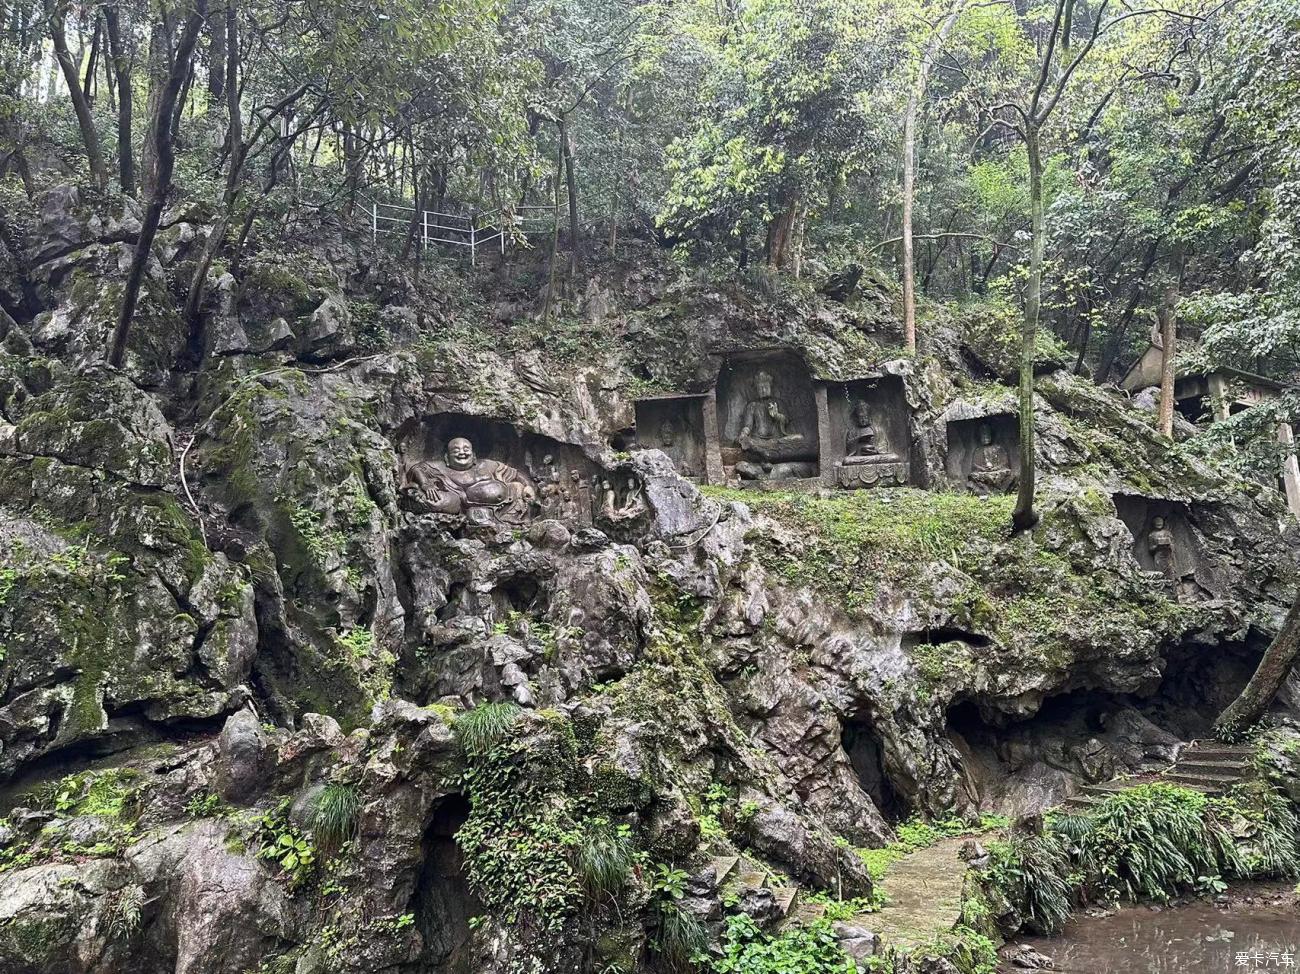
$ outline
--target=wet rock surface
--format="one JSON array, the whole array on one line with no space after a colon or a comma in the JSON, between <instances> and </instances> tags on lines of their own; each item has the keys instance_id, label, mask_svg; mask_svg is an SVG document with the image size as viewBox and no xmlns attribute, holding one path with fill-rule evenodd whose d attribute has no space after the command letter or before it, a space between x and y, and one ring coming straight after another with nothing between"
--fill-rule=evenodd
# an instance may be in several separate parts
<instances>
[{"instance_id":1,"label":"wet rock surface","mask_svg":"<svg viewBox=\"0 0 1300 974\"><path fill-rule=\"evenodd\" d=\"M433 284L383 276L368 253L318 246L213 277L206 361L192 374L172 370L184 334L161 281L195 246L183 221L166 235L149 275L159 284L121 373L95 365L120 244L96 242L135 217L92 213L74 196L52 194L29 245L43 256L42 307L0 349L0 766L8 820L0 832L0 971L438 972L661 968L676 892L710 944L738 911L773 929L798 913L798 895L869 896L874 884L856 847L880 847L908 816L1040 811L1088 783L1171 759L1197 728L1189 707L1201 684L1244 680L1295 589L1295 536L1276 494L1169 451L1124 399L1062 372L1044 376L1039 404L1042 525L1031 535L1009 537L1010 498L955 492L946 469L947 423L995 414L1011 391L975 373L952 335L916 360L899 359L889 297L868 281L831 288L834 300L723 294L649 259L638 269L599 266L560 338L583 353L558 359L528 316L499 298L490 330ZM912 486L843 491L818 482L742 490L683 477L663 450L613 448L647 386L701 394L729 357L780 345L823 381L888 375L910 417ZM465 513L500 502L489 494L450 510L412 507L408 471L454 428L516 472L553 466L578 473L519 524ZM1148 567L1150 511L1170 512L1182 572L1174 579ZM886 929L859 917L834 928L853 958L871 957ZM584 851L598 847L629 857L615 894L590 877ZM710 863L743 857L745 883L707 875ZM1277 774L1293 779L1294 749L1278 742ZM936 909L950 907L949 889L917 895Z\"/></svg>"}]
</instances>

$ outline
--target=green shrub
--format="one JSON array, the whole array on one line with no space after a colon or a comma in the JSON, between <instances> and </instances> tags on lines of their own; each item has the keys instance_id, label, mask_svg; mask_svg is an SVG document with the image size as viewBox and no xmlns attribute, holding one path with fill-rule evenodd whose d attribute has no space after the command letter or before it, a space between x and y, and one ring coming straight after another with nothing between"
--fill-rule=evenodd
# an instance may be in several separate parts
<instances>
[{"instance_id":1,"label":"green shrub","mask_svg":"<svg viewBox=\"0 0 1300 974\"><path fill-rule=\"evenodd\" d=\"M1259 879L1294 879L1300 876L1300 820L1290 802L1280 794L1270 791L1246 796L1232 795L1210 800L1210 807L1235 837L1242 854L1244 868L1240 876Z\"/></svg>"},{"instance_id":2,"label":"green shrub","mask_svg":"<svg viewBox=\"0 0 1300 974\"><path fill-rule=\"evenodd\" d=\"M1043 934L1052 934L1060 930L1071 913L1071 893L1067 878L1071 864L1067 841L1064 836L1050 833L1045 835L1014 836L1007 842L993 844L990 849L993 859L990 875L993 881L1012 902L1021 906L1027 928Z\"/></svg>"},{"instance_id":3,"label":"green shrub","mask_svg":"<svg viewBox=\"0 0 1300 974\"><path fill-rule=\"evenodd\" d=\"M1161 783L1136 786L1107 798L1094 810L1092 827L1080 838L1079 860L1087 866L1087 881L1101 897L1134 899L1145 897L1162 901L1178 891L1194 887L1198 878L1228 874L1241 875L1246 868L1228 830L1207 811L1208 798L1200 793Z\"/></svg>"},{"instance_id":4,"label":"green shrub","mask_svg":"<svg viewBox=\"0 0 1300 974\"><path fill-rule=\"evenodd\" d=\"M708 959L708 970L716 974L856 974L857 968L838 945L829 920L823 919L806 926L789 927L776 935L765 933L749 915L739 914L727 918L721 957Z\"/></svg>"},{"instance_id":5,"label":"green shrub","mask_svg":"<svg viewBox=\"0 0 1300 974\"><path fill-rule=\"evenodd\" d=\"M589 819L576 833L576 871L585 893L592 901L616 895L625 885L635 862L637 851L629 826L620 824L615 826L604 818Z\"/></svg>"},{"instance_id":6,"label":"green shrub","mask_svg":"<svg viewBox=\"0 0 1300 974\"><path fill-rule=\"evenodd\" d=\"M674 971L686 971L691 969L695 958L705 950L707 943L706 933L700 921L693 915L681 909L675 901L663 900L658 902L656 909L658 916L657 928L651 943L653 949L667 969Z\"/></svg>"}]
</instances>

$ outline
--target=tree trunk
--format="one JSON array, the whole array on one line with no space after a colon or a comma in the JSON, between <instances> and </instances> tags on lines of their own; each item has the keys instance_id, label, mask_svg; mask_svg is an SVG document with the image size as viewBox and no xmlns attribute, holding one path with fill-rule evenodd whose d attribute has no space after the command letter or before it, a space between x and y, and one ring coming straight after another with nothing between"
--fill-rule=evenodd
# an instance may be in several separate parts
<instances>
[{"instance_id":1,"label":"tree trunk","mask_svg":"<svg viewBox=\"0 0 1300 974\"><path fill-rule=\"evenodd\" d=\"M210 12L208 62L208 88L210 101L214 104L222 100L225 88L226 70L227 24L223 9L226 5L224 0L217 0Z\"/></svg>"},{"instance_id":2,"label":"tree trunk","mask_svg":"<svg viewBox=\"0 0 1300 974\"><path fill-rule=\"evenodd\" d=\"M566 117L562 115L559 121L559 137L562 146L568 203L569 228L571 257L569 268L570 279L576 277L580 259L581 244L578 207L578 197L575 167L573 137Z\"/></svg>"},{"instance_id":3,"label":"tree trunk","mask_svg":"<svg viewBox=\"0 0 1300 974\"><path fill-rule=\"evenodd\" d=\"M1038 519L1034 509L1035 477L1034 367L1036 340L1039 321L1044 253L1044 213L1042 191L1042 165L1038 125L1030 121L1025 131L1029 170L1031 213L1031 252L1021 336L1019 390L1020 464L1018 495L1012 519L1013 532L1031 529Z\"/></svg>"},{"instance_id":4,"label":"tree trunk","mask_svg":"<svg viewBox=\"0 0 1300 974\"><path fill-rule=\"evenodd\" d=\"M1158 314L1162 347L1161 354L1161 380L1158 419L1158 429L1164 436L1172 438L1175 401L1175 363L1177 351L1176 343L1177 329L1176 323L1182 270L1182 258L1179 247L1175 246L1170 277L1162 293Z\"/></svg>"},{"instance_id":5,"label":"tree trunk","mask_svg":"<svg viewBox=\"0 0 1300 974\"><path fill-rule=\"evenodd\" d=\"M95 94L96 74L101 44L101 25L96 11L93 15L92 27L93 31L89 56L86 64L83 85L87 102L93 104Z\"/></svg>"},{"instance_id":6,"label":"tree trunk","mask_svg":"<svg viewBox=\"0 0 1300 974\"><path fill-rule=\"evenodd\" d=\"M785 264L790 242L801 197L797 193L781 213L768 226L766 248L768 265L774 270L780 270Z\"/></svg>"},{"instance_id":7,"label":"tree trunk","mask_svg":"<svg viewBox=\"0 0 1300 974\"><path fill-rule=\"evenodd\" d=\"M150 133L153 140L151 189L140 232L124 288L122 301L108 352L108 364L121 369L124 361L127 343L148 259L160 222L174 167L173 123L181 90L191 69L196 44L206 18L206 0L194 0L194 6L188 16L163 88L155 103L155 113L150 125Z\"/></svg>"},{"instance_id":8,"label":"tree trunk","mask_svg":"<svg viewBox=\"0 0 1300 974\"><path fill-rule=\"evenodd\" d=\"M915 354L917 346L915 316L915 281L913 235L913 216L915 192L916 138L916 123L934 61L960 13L965 0L956 0L952 9L928 44L920 65L916 81L910 94L904 118L902 192L902 275L905 348L909 353Z\"/></svg>"},{"instance_id":9,"label":"tree trunk","mask_svg":"<svg viewBox=\"0 0 1300 974\"><path fill-rule=\"evenodd\" d=\"M118 110L118 148L119 174L122 191L128 195L135 195L135 177L132 142L132 116L133 104L131 86L131 69L129 55L123 43L117 3L110 3L105 8L105 23L117 92Z\"/></svg>"},{"instance_id":10,"label":"tree trunk","mask_svg":"<svg viewBox=\"0 0 1300 974\"><path fill-rule=\"evenodd\" d=\"M87 158L91 175L96 187L102 190L107 186L107 173L89 102L81 83L77 66L67 45L65 26L65 9L61 0L44 0L50 35L56 61L60 68L71 99Z\"/></svg>"},{"instance_id":11,"label":"tree trunk","mask_svg":"<svg viewBox=\"0 0 1300 974\"><path fill-rule=\"evenodd\" d=\"M1224 710L1215 723L1215 733L1224 738L1235 737L1259 721L1288 676L1300 652L1300 593L1298 593L1280 631L1265 652L1255 672L1238 697Z\"/></svg>"},{"instance_id":12,"label":"tree trunk","mask_svg":"<svg viewBox=\"0 0 1300 974\"><path fill-rule=\"evenodd\" d=\"M544 328L549 322L556 282L556 267L558 260L560 215L559 194L564 162L564 152L563 139L559 137L558 142L555 174L553 184L553 231L551 244L548 280L542 315L542 324Z\"/></svg>"},{"instance_id":13,"label":"tree trunk","mask_svg":"<svg viewBox=\"0 0 1300 974\"><path fill-rule=\"evenodd\" d=\"M188 363L196 367L202 360L203 332L200 313L209 270L226 237L240 191L244 163L248 148L243 144L238 72L240 68L237 0L228 0L225 4L225 23L223 33L231 42L226 55L224 67L225 74L223 90L226 96L228 167L224 189L222 214L208 235L192 276L183 315L188 327L187 351L186 356Z\"/></svg>"}]
</instances>

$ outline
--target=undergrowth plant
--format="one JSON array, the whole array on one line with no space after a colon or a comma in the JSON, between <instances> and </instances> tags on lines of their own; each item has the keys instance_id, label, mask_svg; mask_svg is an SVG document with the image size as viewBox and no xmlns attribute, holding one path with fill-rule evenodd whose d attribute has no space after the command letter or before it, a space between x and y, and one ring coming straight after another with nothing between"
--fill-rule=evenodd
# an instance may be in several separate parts
<instances>
[{"instance_id":1,"label":"undergrowth plant","mask_svg":"<svg viewBox=\"0 0 1300 974\"><path fill-rule=\"evenodd\" d=\"M602 817L594 817L584 822L581 828L575 830L571 838L575 851L575 864L578 876L586 895L594 901L614 896L624 887L638 859L638 852L629 826L625 824L615 825Z\"/></svg>"},{"instance_id":2,"label":"undergrowth plant","mask_svg":"<svg viewBox=\"0 0 1300 974\"><path fill-rule=\"evenodd\" d=\"M486 755L494 747L505 739L521 715L521 708L511 702L494 702L482 704L457 716L453 724L453 730L457 741L463 753L470 758Z\"/></svg>"},{"instance_id":3,"label":"undergrowth plant","mask_svg":"<svg viewBox=\"0 0 1300 974\"><path fill-rule=\"evenodd\" d=\"M738 914L727 917L722 946L722 956L703 959L704 969L712 974L857 974L857 966L842 950L833 932L831 921L823 918L805 926L793 926L774 934L765 932L748 914Z\"/></svg>"},{"instance_id":4,"label":"undergrowth plant","mask_svg":"<svg viewBox=\"0 0 1300 974\"><path fill-rule=\"evenodd\" d=\"M360 799L355 788L346 784L332 782L325 785L317 795L313 804L310 819L311 830L320 849L330 851L336 850L354 836L357 825L357 818L360 807Z\"/></svg>"}]
</instances>

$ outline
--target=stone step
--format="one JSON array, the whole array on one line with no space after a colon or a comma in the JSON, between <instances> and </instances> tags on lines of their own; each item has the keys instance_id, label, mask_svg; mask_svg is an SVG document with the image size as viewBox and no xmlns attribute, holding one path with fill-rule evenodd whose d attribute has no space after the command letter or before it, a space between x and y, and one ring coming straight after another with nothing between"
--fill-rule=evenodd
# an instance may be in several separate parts
<instances>
[{"instance_id":1,"label":"stone step","mask_svg":"<svg viewBox=\"0 0 1300 974\"><path fill-rule=\"evenodd\" d=\"M799 887L795 886L772 888L772 892L779 914L783 918L788 917L794 908L798 897Z\"/></svg>"},{"instance_id":2,"label":"stone step","mask_svg":"<svg viewBox=\"0 0 1300 974\"><path fill-rule=\"evenodd\" d=\"M1179 761L1168 773L1177 772L1205 772L1213 774L1235 774L1240 777L1246 777L1252 772L1252 766L1249 762L1232 760L1199 758L1192 760L1184 759Z\"/></svg>"},{"instance_id":3,"label":"stone step","mask_svg":"<svg viewBox=\"0 0 1300 974\"><path fill-rule=\"evenodd\" d=\"M722 856L714 858L709 865L713 871L715 884L722 885L735 870L741 861L739 856Z\"/></svg>"},{"instance_id":4,"label":"stone step","mask_svg":"<svg viewBox=\"0 0 1300 974\"><path fill-rule=\"evenodd\" d=\"M1242 747L1215 745L1206 747L1194 746L1183 750L1180 756L1180 762L1191 759L1198 760L1236 760L1249 762L1254 755L1254 749L1247 747Z\"/></svg>"},{"instance_id":5,"label":"stone step","mask_svg":"<svg viewBox=\"0 0 1300 974\"><path fill-rule=\"evenodd\" d=\"M1083 810L1096 806L1101 801L1098 797L1091 795L1080 793L1069 797L1060 807L1068 809Z\"/></svg>"},{"instance_id":6,"label":"stone step","mask_svg":"<svg viewBox=\"0 0 1300 974\"><path fill-rule=\"evenodd\" d=\"M808 925L821 918L826 913L827 904L820 902L813 902L801 901L782 923L782 926L799 925Z\"/></svg>"},{"instance_id":7,"label":"stone step","mask_svg":"<svg viewBox=\"0 0 1300 974\"><path fill-rule=\"evenodd\" d=\"M767 886L768 874L760 870L742 867L738 872L734 872L731 879L739 889L759 889Z\"/></svg>"},{"instance_id":8,"label":"stone step","mask_svg":"<svg viewBox=\"0 0 1300 974\"><path fill-rule=\"evenodd\" d=\"M1180 787L1204 792L1208 794L1218 794L1239 783L1239 779L1217 779L1212 776L1169 774L1163 780L1170 784Z\"/></svg>"},{"instance_id":9,"label":"stone step","mask_svg":"<svg viewBox=\"0 0 1300 974\"><path fill-rule=\"evenodd\" d=\"M1103 798L1131 788L1142 782L1128 779L1116 779L1114 780L1085 785L1081 789L1081 793L1098 796Z\"/></svg>"},{"instance_id":10,"label":"stone step","mask_svg":"<svg viewBox=\"0 0 1300 974\"><path fill-rule=\"evenodd\" d=\"M1235 772L1221 772L1195 770L1176 767L1163 776L1164 780L1187 781L1197 781L1211 785L1230 785L1239 783L1244 780L1246 776Z\"/></svg>"}]
</instances>

